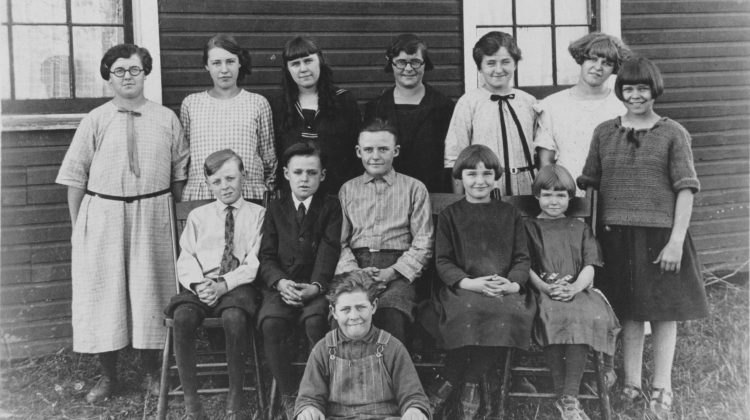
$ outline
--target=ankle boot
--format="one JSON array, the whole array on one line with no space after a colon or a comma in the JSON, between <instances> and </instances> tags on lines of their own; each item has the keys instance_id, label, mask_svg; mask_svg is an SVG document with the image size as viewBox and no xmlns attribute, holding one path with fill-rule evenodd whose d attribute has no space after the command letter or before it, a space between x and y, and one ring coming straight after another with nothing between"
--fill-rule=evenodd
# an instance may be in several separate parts
<instances>
[{"instance_id":1,"label":"ankle boot","mask_svg":"<svg viewBox=\"0 0 750 420\"><path fill-rule=\"evenodd\" d=\"M476 383L464 383L461 389L459 408L459 417L463 420L473 420L476 418L480 405L480 394L479 385Z\"/></svg>"},{"instance_id":2,"label":"ankle boot","mask_svg":"<svg viewBox=\"0 0 750 420\"><path fill-rule=\"evenodd\" d=\"M434 416L441 412L446 401L452 392L454 388L452 384L439 375L435 375L432 382L427 390L427 394L429 401L429 405Z\"/></svg>"}]
</instances>

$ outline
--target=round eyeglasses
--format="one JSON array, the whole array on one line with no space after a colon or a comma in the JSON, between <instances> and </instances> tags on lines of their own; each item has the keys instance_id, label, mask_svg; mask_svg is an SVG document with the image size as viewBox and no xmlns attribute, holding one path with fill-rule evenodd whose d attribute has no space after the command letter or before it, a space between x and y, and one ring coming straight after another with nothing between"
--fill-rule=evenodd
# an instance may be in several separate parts
<instances>
[{"instance_id":1,"label":"round eyeglasses","mask_svg":"<svg viewBox=\"0 0 750 420\"><path fill-rule=\"evenodd\" d=\"M392 60L392 64L397 68L401 70L406 68L407 64L411 66L414 69L418 69L424 65L424 60L414 59L409 60L401 59Z\"/></svg>"},{"instance_id":2,"label":"round eyeglasses","mask_svg":"<svg viewBox=\"0 0 750 420\"><path fill-rule=\"evenodd\" d=\"M113 69L115 70L110 70L110 73L115 75L116 77L120 78L124 77L126 72L130 74L132 76L138 76L141 72L145 71L141 68L136 66L133 66L127 69L120 67Z\"/></svg>"}]
</instances>

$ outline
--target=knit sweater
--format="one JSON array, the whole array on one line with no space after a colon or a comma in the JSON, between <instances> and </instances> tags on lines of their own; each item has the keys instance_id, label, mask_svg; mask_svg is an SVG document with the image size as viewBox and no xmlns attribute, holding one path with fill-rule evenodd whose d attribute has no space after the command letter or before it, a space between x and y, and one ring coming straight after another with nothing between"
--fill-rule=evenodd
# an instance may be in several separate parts
<instances>
[{"instance_id":1,"label":"knit sweater","mask_svg":"<svg viewBox=\"0 0 750 420\"><path fill-rule=\"evenodd\" d=\"M700 185L693 163L690 135L682 125L664 116L651 129L637 130L621 126L620 117L602 123L594 131L588 156L582 174L578 179L579 187L592 186L599 189L602 220L604 224L672 228L676 196L681 189L690 188L694 193L699 191Z\"/></svg>"}]
</instances>

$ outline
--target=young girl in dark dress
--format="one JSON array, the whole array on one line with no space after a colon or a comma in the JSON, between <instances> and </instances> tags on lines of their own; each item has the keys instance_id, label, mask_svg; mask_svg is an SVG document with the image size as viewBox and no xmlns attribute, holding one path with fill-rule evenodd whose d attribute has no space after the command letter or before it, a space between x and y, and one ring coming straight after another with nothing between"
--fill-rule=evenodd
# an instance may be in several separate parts
<instances>
[{"instance_id":1,"label":"young girl in dark dress","mask_svg":"<svg viewBox=\"0 0 750 420\"><path fill-rule=\"evenodd\" d=\"M659 69L647 58L635 58L624 63L617 76L615 92L628 110L624 116L604 122L595 130L583 174L578 180L581 187L591 185L599 189L603 228L598 236L603 248L606 273L601 286L623 324L624 386L621 397L624 402L636 402L641 396L641 374L644 339L644 321L650 321L653 332L654 369L648 415L658 419L669 419L672 403L671 371L676 343L677 321L695 319L707 316L707 303L698 260L688 230L693 204L693 196L701 188L694 169L690 134L680 124L653 111L654 100L663 92L663 81Z\"/></svg>"},{"instance_id":2,"label":"young girl in dark dress","mask_svg":"<svg viewBox=\"0 0 750 420\"><path fill-rule=\"evenodd\" d=\"M533 295L526 288L530 267L526 237L521 214L511 204L490 200L490 194L503 170L496 155L485 145L470 145L460 153L452 172L454 178L462 181L466 198L449 206L439 215L436 239L436 269L445 286L438 292L434 306L437 312L439 337L448 351L444 374L451 388L463 382L460 392L459 419L474 419L480 408L479 383L484 373L493 370L507 347L528 348L536 305ZM495 408L485 399L484 414L491 417ZM437 410L442 402L434 394L431 401Z\"/></svg>"},{"instance_id":3,"label":"young girl in dark dress","mask_svg":"<svg viewBox=\"0 0 750 420\"><path fill-rule=\"evenodd\" d=\"M616 338L620 327L613 311L599 290L591 288L594 277L594 266L602 267L601 252L591 229L583 221L565 216L570 199L575 197L576 188L573 178L564 167L554 164L542 167L531 188L539 203L542 212L535 218L527 220L526 224L531 260L530 280L536 289L539 308L534 327L534 338L543 348L551 371L555 392L560 398L554 403L563 420L589 420L578 401L577 396L589 349L614 355Z\"/></svg>"}]
</instances>

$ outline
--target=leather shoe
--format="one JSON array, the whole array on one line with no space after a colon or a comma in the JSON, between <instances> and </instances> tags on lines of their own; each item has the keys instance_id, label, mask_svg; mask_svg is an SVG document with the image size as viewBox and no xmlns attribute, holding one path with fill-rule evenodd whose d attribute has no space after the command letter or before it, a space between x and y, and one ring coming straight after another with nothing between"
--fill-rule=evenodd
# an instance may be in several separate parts
<instances>
[{"instance_id":1,"label":"leather shoe","mask_svg":"<svg viewBox=\"0 0 750 420\"><path fill-rule=\"evenodd\" d=\"M106 376L101 376L101 377L93 388L88 393L85 398L87 403L92 404L103 400L110 397L114 393L117 386L117 380L113 378Z\"/></svg>"},{"instance_id":2,"label":"leather shoe","mask_svg":"<svg viewBox=\"0 0 750 420\"><path fill-rule=\"evenodd\" d=\"M158 397L160 393L160 378L159 371L154 372L145 374L142 383L142 389L148 392L149 395L156 397Z\"/></svg>"},{"instance_id":3,"label":"leather shoe","mask_svg":"<svg viewBox=\"0 0 750 420\"><path fill-rule=\"evenodd\" d=\"M209 420L208 417L205 412L201 407L197 411L187 410L181 418L181 420Z\"/></svg>"}]
</instances>

